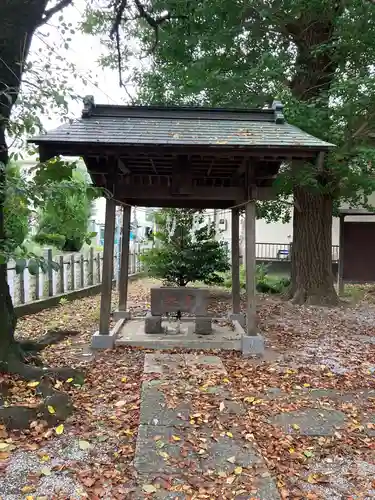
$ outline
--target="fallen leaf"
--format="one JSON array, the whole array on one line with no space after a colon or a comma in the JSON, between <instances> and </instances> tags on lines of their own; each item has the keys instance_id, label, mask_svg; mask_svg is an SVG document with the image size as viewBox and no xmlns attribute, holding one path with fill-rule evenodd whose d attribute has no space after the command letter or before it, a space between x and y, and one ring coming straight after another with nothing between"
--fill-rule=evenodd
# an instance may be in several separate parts
<instances>
[{"instance_id":1,"label":"fallen leaf","mask_svg":"<svg viewBox=\"0 0 375 500\"><path fill-rule=\"evenodd\" d=\"M301 427L297 424L292 424L292 428L296 430L299 430L300 428Z\"/></svg>"},{"instance_id":2,"label":"fallen leaf","mask_svg":"<svg viewBox=\"0 0 375 500\"><path fill-rule=\"evenodd\" d=\"M48 455L44 455L41 457L41 460L42 462L46 462L50 460L50 457Z\"/></svg>"},{"instance_id":3,"label":"fallen leaf","mask_svg":"<svg viewBox=\"0 0 375 500\"><path fill-rule=\"evenodd\" d=\"M27 485L21 488L21 492L25 494L34 492L36 488L32 485L28 486Z\"/></svg>"},{"instance_id":4,"label":"fallen leaf","mask_svg":"<svg viewBox=\"0 0 375 500\"><path fill-rule=\"evenodd\" d=\"M226 431L226 435L230 438L233 438L233 434L232 433L228 431L227 433Z\"/></svg>"},{"instance_id":5,"label":"fallen leaf","mask_svg":"<svg viewBox=\"0 0 375 500\"><path fill-rule=\"evenodd\" d=\"M41 472L42 475L46 476L50 476L52 472L51 473L51 469L47 467L43 467L40 472Z\"/></svg>"},{"instance_id":6,"label":"fallen leaf","mask_svg":"<svg viewBox=\"0 0 375 500\"><path fill-rule=\"evenodd\" d=\"M120 380L124 383L128 382L127 381L127 377L124 377Z\"/></svg>"},{"instance_id":7,"label":"fallen leaf","mask_svg":"<svg viewBox=\"0 0 375 500\"><path fill-rule=\"evenodd\" d=\"M39 381L32 381L34 382L30 382L26 385L29 387L33 388L37 387L40 383Z\"/></svg>"},{"instance_id":8,"label":"fallen leaf","mask_svg":"<svg viewBox=\"0 0 375 500\"><path fill-rule=\"evenodd\" d=\"M125 402L127 401L121 400L119 402L118 400L115 404L115 407L119 408L124 406L128 403Z\"/></svg>"},{"instance_id":9,"label":"fallen leaf","mask_svg":"<svg viewBox=\"0 0 375 500\"><path fill-rule=\"evenodd\" d=\"M64 431L64 426L65 425L61 424L55 428L55 431L57 435L61 435Z\"/></svg>"},{"instance_id":10,"label":"fallen leaf","mask_svg":"<svg viewBox=\"0 0 375 500\"><path fill-rule=\"evenodd\" d=\"M65 381L68 383L69 383L73 382L73 378L69 378Z\"/></svg>"},{"instance_id":11,"label":"fallen leaf","mask_svg":"<svg viewBox=\"0 0 375 500\"><path fill-rule=\"evenodd\" d=\"M302 453L308 458L311 458L313 456L313 452L307 450Z\"/></svg>"},{"instance_id":12,"label":"fallen leaf","mask_svg":"<svg viewBox=\"0 0 375 500\"><path fill-rule=\"evenodd\" d=\"M48 407L47 405L48 412L51 414L55 414L56 412L54 408L54 407L49 405Z\"/></svg>"},{"instance_id":13,"label":"fallen leaf","mask_svg":"<svg viewBox=\"0 0 375 500\"><path fill-rule=\"evenodd\" d=\"M89 449L91 446L91 445L88 441L82 440L80 440L78 444L79 444L79 448L84 451Z\"/></svg>"},{"instance_id":14,"label":"fallen leaf","mask_svg":"<svg viewBox=\"0 0 375 500\"><path fill-rule=\"evenodd\" d=\"M254 397L245 397L244 400L245 402L250 403L254 402L256 398Z\"/></svg>"},{"instance_id":15,"label":"fallen leaf","mask_svg":"<svg viewBox=\"0 0 375 500\"><path fill-rule=\"evenodd\" d=\"M175 441L181 441L181 438L180 437L176 435L172 435L172 439Z\"/></svg>"},{"instance_id":16,"label":"fallen leaf","mask_svg":"<svg viewBox=\"0 0 375 500\"><path fill-rule=\"evenodd\" d=\"M236 475L240 475L242 473L243 469L243 468L239 466L234 469L234 474Z\"/></svg>"},{"instance_id":17,"label":"fallen leaf","mask_svg":"<svg viewBox=\"0 0 375 500\"><path fill-rule=\"evenodd\" d=\"M146 484L142 486L142 490L146 493L150 494L151 493L155 493L157 490L158 489L154 486L150 484Z\"/></svg>"}]
</instances>

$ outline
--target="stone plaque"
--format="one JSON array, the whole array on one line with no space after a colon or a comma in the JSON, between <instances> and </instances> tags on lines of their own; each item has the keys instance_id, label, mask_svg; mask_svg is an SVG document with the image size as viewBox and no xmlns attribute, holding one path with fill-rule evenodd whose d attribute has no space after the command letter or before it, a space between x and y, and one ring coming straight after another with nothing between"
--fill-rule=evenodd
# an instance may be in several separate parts
<instances>
[{"instance_id":1,"label":"stone plaque","mask_svg":"<svg viewBox=\"0 0 375 500\"><path fill-rule=\"evenodd\" d=\"M175 313L179 311L196 315L197 316L207 316L207 306L209 294L209 290L205 289L193 288L155 287L151 289L151 315L162 315L168 313Z\"/></svg>"}]
</instances>

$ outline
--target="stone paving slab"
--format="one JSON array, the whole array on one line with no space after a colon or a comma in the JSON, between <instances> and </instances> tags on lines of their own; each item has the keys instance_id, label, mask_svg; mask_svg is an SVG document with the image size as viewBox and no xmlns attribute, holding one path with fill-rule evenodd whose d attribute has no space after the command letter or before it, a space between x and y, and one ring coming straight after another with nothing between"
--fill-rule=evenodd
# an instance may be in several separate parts
<instances>
[{"instance_id":1,"label":"stone paving slab","mask_svg":"<svg viewBox=\"0 0 375 500\"><path fill-rule=\"evenodd\" d=\"M346 417L343 412L336 410L319 409L309 408L304 410L299 410L282 413L276 416L272 419L272 423L282 427L287 434L296 433L296 432L307 436L328 436L333 435L339 429L345 425Z\"/></svg>"},{"instance_id":2,"label":"stone paving slab","mask_svg":"<svg viewBox=\"0 0 375 500\"><path fill-rule=\"evenodd\" d=\"M228 435L220 431L222 435L213 435L213 430L208 424L212 421L205 420L196 428L192 418L191 397L199 395L204 391L210 417L217 419L222 423L232 416L247 413L241 403L231 400L230 390L225 384L206 387L193 385L202 383L198 374L219 381L228 375L219 357L189 354L181 355L153 353L145 355L145 372L150 375L155 374L157 379L143 382L142 390L140 423L134 463L138 476L138 489L133 498L137 500L148 498L142 490L143 484L161 484L150 497L154 499L185 500L188 496L182 491L178 491L179 485L188 484L190 478L195 475L208 481L211 473L233 474L236 467L242 467L248 474L257 489L255 497L260 500L281 500L273 479L268 473L263 459L250 443L244 439L236 429L226 428ZM158 483L158 477L172 476L176 491L171 492L163 488L163 483ZM176 406L171 409L163 394L163 389L166 385L172 387ZM243 494L232 497L238 500L247 500L252 496ZM262 470L262 474L256 474L257 469ZM219 412L220 402L224 405Z\"/></svg>"}]
</instances>

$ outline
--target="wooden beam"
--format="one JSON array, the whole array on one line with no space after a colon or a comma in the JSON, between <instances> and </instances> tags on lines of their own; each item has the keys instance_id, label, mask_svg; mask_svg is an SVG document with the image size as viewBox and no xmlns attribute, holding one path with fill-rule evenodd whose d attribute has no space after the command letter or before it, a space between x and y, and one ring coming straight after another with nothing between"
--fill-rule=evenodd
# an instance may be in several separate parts
<instances>
[{"instance_id":1,"label":"wooden beam","mask_svg":"<svg viewBox=\"0 0 375 500\"><path fill-rule=\"evenodd\" d=\"M232 311L235 315L240 313L240 256L239 235L239 208L232 208L231 229L231 240L232 272Z\"/></svg>"},{"instance_id":2,"label":"wooden beam","mask_svg":"<svg viewBox=\"0 0 375 500\"><path fill-rule=\"evenodd\" d=\"M339 257L338 266L337 283L339 295L343 295L344 291L344 282L343 278L344 266L344 233L345 219L345 215L340 215L339 220Z\"/></svg>"},{"instance_id":3,"label":"wooden beam","mask_svg":"<svg viewBox=\"0 0 375 500\"><path fill-rule=\"evenodd\" d=\"M187 155L179 155L173 163L172 168L171 190L172 194L181 195L189 195L193 193L194 189L192 179L192 172L190 163Z\"/></svg>"},{"instance_id":4,"label":"wooden beam","mask_svg":"<svg viewBox=\"0 0 375 500\"><path fill-rule=\"evenodd\" d=\"M197 186L193 186L193 191L190 195L185 194L181 195L171 193L169 186L165 185L135 185L121 181L115 185L115 199L121 199L134 198L147 200L156 199L164 199L195 200L238 200L239 202L244 201L244 191L243 187L235 187L231 186L227 187L219 187Z\"/></svg>"},{"instance_id":5,"label":"wooden beam","mask_svg":"<svg viewBox=\"0 0 375 500\"><path fill-rule=\"evenodd\" d=\"M130 228L131 208L128 204L123 207L123 217L122 228L121 249L120 270L119 287L119 311L126 311L127 304L128 282L129 254Z\"/></svg>"},{"instance_id":6,"label":"wooden beam","mask_svg":"<svg viewBox=\"0 0 375 500\"><path fill-rule=\"evenodd\" d=\"M99 334L105 335L109 333L110 322L111 304L113 273L114 243L115 227L115 200L111 198L106 200L105 226L104 235L103 263L102 282L101 294L100 315Z\"/></svg>"},{"instance_id":7,"label":"wooden beam","mask_svg":"<svg viewBox=\"0 0 375 500\"><path fill-rule=\"evenodd\" d=\"M247 203L245 208L246 218L246 288L247 296L246 319L246 331L247 335L257 335L256 312L256 251L255 228L256 219L255 202L252 200Z\"/></svg>"}]
</instances>

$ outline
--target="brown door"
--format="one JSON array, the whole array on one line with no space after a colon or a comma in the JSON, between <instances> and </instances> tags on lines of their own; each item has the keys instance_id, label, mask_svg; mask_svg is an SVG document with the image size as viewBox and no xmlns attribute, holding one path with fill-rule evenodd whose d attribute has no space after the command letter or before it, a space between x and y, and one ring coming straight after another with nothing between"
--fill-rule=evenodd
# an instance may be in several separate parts
<instances>
[{"instance_id":1,"label":"brown door","mask_svg":"<svg viewBox=\"0 0 375 500\"><path fill-rule=\"evenodd\" d=\"M343 255L344 259L343 272L343 277L344 281L355 282L375 282L375 222L344 222L344 234Z\"/></svg>"}]
</instances>

